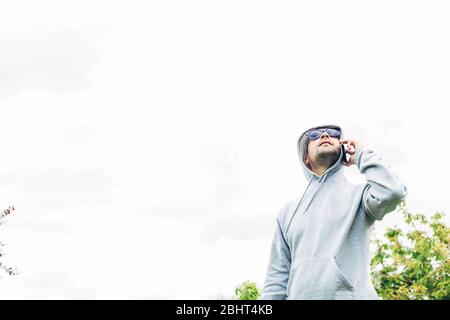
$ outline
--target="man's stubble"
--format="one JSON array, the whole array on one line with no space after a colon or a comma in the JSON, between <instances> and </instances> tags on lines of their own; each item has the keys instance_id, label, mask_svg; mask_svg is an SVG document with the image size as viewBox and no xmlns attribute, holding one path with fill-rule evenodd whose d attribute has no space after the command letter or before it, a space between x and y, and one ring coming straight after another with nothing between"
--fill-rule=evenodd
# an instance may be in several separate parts
<instances>
[{"instance_id":1,"label":"man's stubble","mask_svg":"<svg viewBox=\"0 0 450 320\"><path fill-rule=\"evenodd\" d=\"M333 148L333 150L318 150L316 158L315 165L317 167L323 167L328 168L332 166L338 159L340 155L340 149L338 148Z\"/></svg>"}]
</instances>

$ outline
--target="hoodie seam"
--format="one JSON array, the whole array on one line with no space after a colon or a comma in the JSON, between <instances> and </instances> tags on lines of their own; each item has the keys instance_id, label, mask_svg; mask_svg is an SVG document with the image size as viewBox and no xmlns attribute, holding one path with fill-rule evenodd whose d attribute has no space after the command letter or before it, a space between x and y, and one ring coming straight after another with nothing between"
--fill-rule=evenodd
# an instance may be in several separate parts
<instances>
[{"instance_id":1,"label":"hoodie seam","mask_svg":"<svg viewBox=\"0 0 450 320\"><path fill-rule=\"evenodd\" d=\"M307 192L308 191L314 177L311 177L310 181L309 181L308 185L305 190L293 213L290 219L286 228L286 237L288 232L288 231L294 217Z\"/></svg>"}]
</instances>

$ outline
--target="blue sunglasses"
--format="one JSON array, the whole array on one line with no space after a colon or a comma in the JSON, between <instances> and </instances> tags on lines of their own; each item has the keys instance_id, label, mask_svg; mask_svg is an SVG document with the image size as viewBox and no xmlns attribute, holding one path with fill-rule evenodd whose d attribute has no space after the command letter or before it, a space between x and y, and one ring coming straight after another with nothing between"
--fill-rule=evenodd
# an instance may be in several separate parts
<instances>
[{"instance_id":1,"label":"blue sunglasses","mask_svg":"<svg viewBox=\"0 0 450 320\"><path fill-rule=\"evenodd\" d=\"M325 132L331 137L338 138L339 138L341 134L340 130L331 128L323 128L319 129L315 129L310 131L306 134L309 139L311 140L315 140L321 137L322 133Z\"/></svg>"}]
</instances>

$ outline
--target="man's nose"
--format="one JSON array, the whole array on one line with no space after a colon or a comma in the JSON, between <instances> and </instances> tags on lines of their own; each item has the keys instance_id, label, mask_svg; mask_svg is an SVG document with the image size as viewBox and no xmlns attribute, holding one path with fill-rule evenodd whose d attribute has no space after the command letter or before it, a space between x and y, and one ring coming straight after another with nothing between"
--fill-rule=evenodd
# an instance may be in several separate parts
<instances>
[{"instance_id":1,"label":"man's nose","mask_svg":"<svg viewBox=\"0 0 450 320\"><path fill-rule=\"evenodd\" d=\"M325 137L326 137L330 138L329 134L325 131L324 131L321 136L321 139Z\"/></svg>"}]
</instances>

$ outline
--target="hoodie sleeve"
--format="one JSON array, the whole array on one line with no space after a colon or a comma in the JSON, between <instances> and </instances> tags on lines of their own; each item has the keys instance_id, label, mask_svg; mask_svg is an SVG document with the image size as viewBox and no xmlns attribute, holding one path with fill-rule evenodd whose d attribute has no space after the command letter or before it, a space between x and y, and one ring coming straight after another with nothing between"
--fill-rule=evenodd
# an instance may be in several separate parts
<instances>
[{"instance_id":1,"label":"hoodie sleeve","mask_svg":"<svg viewBox=\"0 0 450 320\"><path fill-rule=\"evenodd\" d=\"M285 300L287 295L287 287L290 271L291 259L290 250L283 234L280 223L278 218L275 232L272 241L269 263L267 270L263 291L261 296L261 300Z\"/></svg>"},{"instance_id":2,"label":"hoodie sleeve","mask_svg":"<svg viewBox=\"0 0 450 320\"><path fill-rule=\"evenodd\" d=\"M407 194L407 188L400 180L396 174L391 170L390 166L381 159L373 150L360 148L357 152L356 157L356 163L360 172L366 176L367 183L363 192L362 203L365 213L374 220L380 220L388 213L394 210L396 207Z\"/></svg>"}]
</instances>

